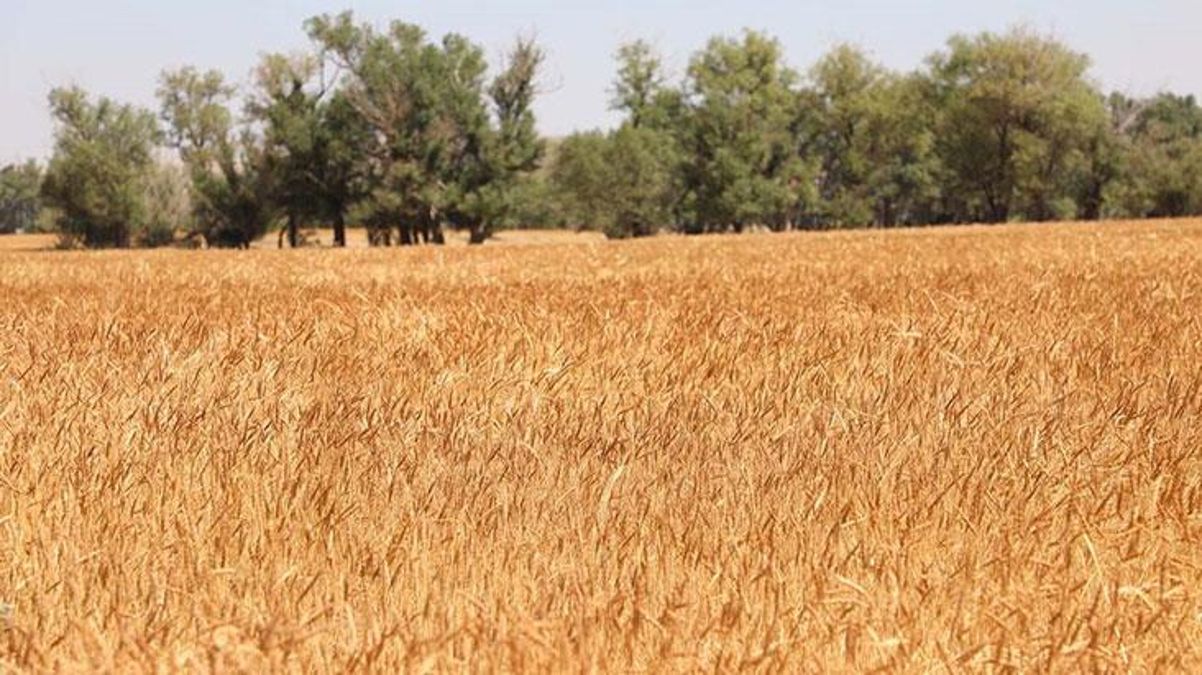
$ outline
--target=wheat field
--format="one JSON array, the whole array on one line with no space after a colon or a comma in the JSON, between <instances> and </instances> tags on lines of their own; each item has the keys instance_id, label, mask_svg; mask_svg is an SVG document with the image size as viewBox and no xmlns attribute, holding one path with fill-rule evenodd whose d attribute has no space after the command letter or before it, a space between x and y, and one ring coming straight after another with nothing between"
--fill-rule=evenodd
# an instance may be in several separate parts
<instances>
[{"instance_id":1,"label":"wheat field","mask_svg":"<svg viewBox=\"0 0 1202 675\"><path fill-rule=\"evenodd\" d=\"M539 246L424 249L98 252L0 250L0 670L546 672L1101 670L1174 671L1202 666L1202 221L651 239L627 244L562 239Z\"/></svg>"}]
</instances>

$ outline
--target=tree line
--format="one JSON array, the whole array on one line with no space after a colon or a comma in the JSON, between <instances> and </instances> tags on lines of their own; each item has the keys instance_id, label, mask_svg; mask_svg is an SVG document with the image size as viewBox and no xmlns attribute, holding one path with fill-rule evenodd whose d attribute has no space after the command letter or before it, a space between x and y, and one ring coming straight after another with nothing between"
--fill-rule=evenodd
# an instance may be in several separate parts
<instances>
[{"instance_id":1,"label":"tree line","mask_svg":"<svg viewBox=\"0 0 1202 675\"><path fill-rule=\"evenodd\" d=\"M312 48L302 54L265 56L242 92L218 72L186 68L162 73L156 112L90 95L78 88L55 89L48 98L56 127L54 151L46 166L29 162L0 169L0 229L53 227L67 243L92 247L155 246L194 240L221 247L244 247L274 231L280 245L300 246L311 227L330 228L334 245L345 245L347 227L364 227L372 245L444 243L447 228L465 231L472 243L482 243L498 229L521 226L596 229L611 237L643 236L662 231L690 233L958 223L1187 216L1202 213L1202 109L1194 97L1163 93L1146 99L1102 92L1089 76L1089 57L1028 28L952 38L913 72L890 71L850 44L836 47L803 73L787 65L780 42L761 32L714 38L692 56L682 77L674 82L652 44L640 40L618 48L611 106L623 116L617 128L546 140L537 134L533 108L546 55L534 41L520 38L491 71L481 47L454 33L435 40L418 26L398 21L379 29L346 13L315 17L304 24Z\"/></svg>"}]
</instances>

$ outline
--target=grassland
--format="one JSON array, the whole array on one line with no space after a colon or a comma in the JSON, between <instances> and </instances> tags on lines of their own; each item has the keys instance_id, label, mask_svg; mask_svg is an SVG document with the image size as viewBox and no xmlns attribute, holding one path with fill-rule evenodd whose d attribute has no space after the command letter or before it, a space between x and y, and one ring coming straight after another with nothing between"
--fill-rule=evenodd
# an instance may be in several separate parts
<instances>
[{"instance_id":1,"label":"grassland","mask_svg":"<svg viewBox=\"0 0 1202 675\"><path fill-rule=\"evenodd\" d=\"M0 600L13 606L0 635L0 670L437 670L778 671L1048 669L1183 670L1202 665L1202 222L1172 222L783 235L404 250L0 252Z\"/></svg>"}]
</instances>

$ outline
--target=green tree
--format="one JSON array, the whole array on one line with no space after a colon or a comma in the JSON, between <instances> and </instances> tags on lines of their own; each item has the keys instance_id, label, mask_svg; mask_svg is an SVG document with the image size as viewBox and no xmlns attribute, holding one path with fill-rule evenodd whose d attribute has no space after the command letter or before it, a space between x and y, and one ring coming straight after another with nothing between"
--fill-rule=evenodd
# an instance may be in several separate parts
<instances>
[{"instance_id":1,"label":"green tree","mask_svg":"<svg viewBox=\"0 0 1202 675\"><path fill-rule=\"evenodd\" d=\"M1202 213L1202 109L1193 96L1162 94L1138 104L1138 110L1129 129L1131 143L1129 187L1130 195L1141 204L1141 215L1156 217L1177 217Z\"/></svg>"},{"instance_id":2,"label":"green tree","mask_svg":"<svg viewBox=\"0 0 1202 675\"><path fill-rule=\"evenodd\" d=\"M670 223L677 200L676 148L671 137L656 130L628 125L624 125L609 136L605 156L609 217L603 220L605 234L612 239L652 235L659 227Z\"/></svg>"},{"instance_id":3,"label":"green tree","mask_svg":"<svg viewBox=\"0 0 1202 675\"><path fill-rule=\"evenodd\" d=\"M464 195L460 187L464 173L479 172L479 159L488 116L483 99L485 64L481 50L459 35L447 35L440 44L430 43L421 27L397 21L381 32L366 24L356 24L352 13L346 12L335 16L325 15L308 20L307 31L324 56L344 72L341 93L371 131L361 149L369 166L366 195L355 208L356 216L368 226L374 243L391 243L390 231L395 225L402 245L425 242L443 243L442 223L461 211Z\"/></svg>"},{"instance_id":4,"label":"green tree","mask_svg":"<svg viewBox=\"0 0 1202 675\"><path fill-rule=\"evenodd\" d=\"M302 55L294 58L279 54L269 54L263 57L256 72L256 93L247 107L248 112L263 127L265 169L273 175L273 200L285 217L285 225L281 232L281 247L285 233L289 246L295 248L300 244L300 227L318 219L322 216L321 189L318 173L322 155L319 109L322 92L310 92L307 87L317 71L317 61Z\"/></svg>"},{"instance_id":5,"label":"green tree","mask_svg":"<svg viewBox=\"0 0 1202 675\"><path fill-rule=\"evenodd\" d=\"M320 191L323 220L333 226L335 246L346 246L346 230L352 209L366 194L368 176L371 170L363 149L369 145L371 129L341 92L335 91L324 100L318 111L318 151L314 169Z\"/></svg>"},{"instance_id":6,"label":"green tree","mask_svg":"<svg viewBox=\"0 0 1202 675\"><path fill-rule=\"evenodd\" d=\"M876 142L869 125L886 112L880 109L880 90L887 73L861 51L848 45L840 45L821 59L810 70L811 87L801 96L801 122L804 151L817 157L821 168L818 179L820 201L816 219L825 226L867 225L873 221L873 194L868 183L867 176L877 158L869 156L870 146Z\"/></svg>"},{"instance_id":7,"label":"green tree","mask_svg":"<svg viewBox=\"0 0 1202 675\"><path fill-rule=\"evenodd\" d=\"M800 97L799 126L802 154L818 158L818 206L809 220L815 224L838 227L873 224L881 226L922 222L932 219L933 204L938 193L938 163L934 153L934 133L930 122L932 115L925 99L923 83L916 78L899 76L871 61L864 51L842 44L823 57L810 71L810 85Z\"/></svg>"},{"instance_id":8,"label":"green tree","mask_svg":"<svg viewBox=\"0 0 1202 675\"><path fill-rule=\"evenodd\" d=\"M102 97L94 102L80 88L60 88L52 91L49 98L52 114L56 122L55 146L42 187L42 194L47 204L59 210L58 229L65 240L91 247L130 247L146 225L147 213L146 184L154 167L154 152L159 135L153 113Z\"/></svg>"},{"instance_id":9,"label":"green tree","mask_svg":"<svg viewBox=\"0 0 1202 675\"><path fill-rule=\"evenodd\" d=\"M637 41L621 46L617 52L618 70L612 90L611 109L625 113L626 117L617 135L611 135L608 146L611 166L626 166L635 174L649 177L653 181L642 188L643 197L636 197L634 201L643 205L636 210L663 220L642 223L635 227L620 224L625 217L615 212L617 232L625 236L630 233L650 232L660 226L677 226L686 220L696 221L686 211L684 181L689 166L683 149L690 140L691 124L685 93L682 89L668 86L668 76L661 57L650 44L644 41ZM644 148L654 149L654 157L645 152Z\"/></svg>"},{"instance_id":10,"label":"green tree","mask_svg":"<svg viewBox=\"0 0 1202 675\"><path fill-rule=\"evenodd\" d=\"M161 107L161 116L168 128L168 142L178 150L191 175L195 203L196 231L212 246L246 248L250 243L264 235L276 219L273 178L262 141L248 128L237 130L229 105L236 92L217 71L200 72L190 66L162 74L158 91Z\"/></svg>"},{"instance_id":11,"label":"green tree","mask_svg":"<svg viewBox=\"0 0 1202 675\"><path fill-rule=\"evenodd\" d=\"M518 202L533 171L539 168L545 149L536 129L533 105L538 74L545 57L544 53L532 40L519 39L508 56L505 66L491 84L488 93L496 126L483 130L483 156L480 162L481 172L465 171L458 181L468 200L466 211L470 233L469 243L482 244L498 226L516 226L515 215L521 211Z\"/></svg>"},{"instance_id":12,"label":"green tree","mask_svg":"<svg viewBox=\"0 0 1202 675\"><path fill-rule=\"evenodd\" d=\"M1086 220L1143 215L1145 208L1141 203L1142 197L1133 187L1131 156L1134 148L1129 135L1139 111L1139 102L1120 93L1113 93L1102 101L1106 114L1101 123L1093 125L1083 149L1084 158L1083 167L1078 176L1076 200L1079 207L1079 216Z\"/></svg>"},{"instance_id":13,"label":"green tree","mask_svg":"<svg viewBox=\"0 0 1202 675\"><path fill-rule=\"evenodd\" d=\"M682 195L682 163L681 141L687 115L681 91L668 88L661 58L646 41L637 41L621 46L617 52L617 74L612 89L611 108L625 114L625 119L618 129L606 135L599 132L578 133L567 138L558 149L551 171L551 183L561 200L567 222L578 229L597 229L611 238L645 236L679 221Z\"/></svg>"},{"instance_id":14,"label":"green tree","mask_svg":"<svg viewBox=\"0 0 1202 675\"><path fill-rule=\"evenodd\" d=\"M608 138L600 131L576 132L561 141L551 164L549 180L560 200L565 224L577 230L603 229L612 215L609 189Z\"/></svg>"},{"instance_id":15,"label":"green tree","mask_svg":"<svg viewBox=\"0 0 1202 675\"><path fill-rule=\"evenodd\" d=\"M577 229L601 230L609 238L621 238L646 236L673 222L673 211L679 200L678 162L674 140L660 131L627 123L607 135L597 132L577 133L564 140L552 166L550 179L564 206L566 222Z\"/></svg>"},{"instance_id":16,"label":"green tree","mask_svg":"<svg viewBox=\"0 0 1202 675\"><path fill-rule=\"evenodd\" d=\"M675 121L673 113L680 98L677 92L668 88L667 77L662 58L649 42L638 40L620 46L617 52L618 72L611 90L610 108L626 113L626 124L640 128L646 127L668 130Z\"/></svg>"},{"instance_id":17,"label":"green tree","mask_svg":"<svg viewBox=\"0 0 1202 675\"><path fill-rule=\"evenodd\" d=\"M520 178L514 185L512 196L512 210L509 215L510 223L518 227L533 229L553 229L566 227L564 216L564 209L561 198L550 179L550 166L545 158L538 171Z\"/></svg>"},{"instance_id":18,"label":"green tree","mask_svg":"<svg viewBox=\"0 0 1202 675\"><path fill-rule=\"evenodd\" d=\"M797 74L783 64L780 43L762 34L748 30L741 39L713 38L705 49L693 57L688 70L688 115L683 136L687 184L690 191L695 228L706 231L741 230L746 226L759 224L782 228L794 219L809 176L796 151L792 126L795 116Z\"/></svg>"},{"instance_id":19,"label":"green tree","mask_svg":"<svg viewBox=\"0 0 1202 675\"><path fill-rule=\"evenodd\" d=\"M38 227L42 206L40 193L42 182L42 169L35 161L31 160L21 164L12 164L0 168L0 234L7 234L19 231L31 231Z\"/></svg>"},{"instance_id":20,"label":"green tree","mask_svg":"<svg viewBox=\"0 0 1202 675\"><path fill-rule=\"evenodd\" d=\"M1085 76L1090 60L1056 41L1020 28L1003 34L983 33L974 37L956 36L949 41L946 51L931 57L932 90L938 107L937 148L942 163L950 171L946 192L965 196L955 217L1003 223L1016 215L1039 220L1073 215L1077 208L1071 198L1071 186L1092 132L1106 116L1100 97Z\"/></svg>"},{"instance_id":21,"label":"green tree","mask_svg":"<svg viewBox=\"0 0 1202 675\"><path fill-rule=\"evenodd\" d=\"M327 80L320 60L310 55L288 56L273 54L264 57L256 73L256 93L248 107L250 114L263 128L267 167L274 176L275 201L286 217L286 231L291 247L299 244L299 229L302 224L321 223L334 228L334 246L345 246L347 215L354 203L361 198L362 180L367 168L359 155L368 142L369 129L344 96L335 90Z\"/></svg>"},{"instance_id":22,"label":"green tree","mask_svg":"<svg viewBox=\"0 0 1202 675\"><path fill-rule=\"evenodd\" d=\"M160 162L150 170L143 185L146 202L146 213L145 224L136 238L136 244L149 247L169 245L175 241L178 232L190 232L195 228L190 177L186 168L173 163Z\"/></svg>"},{"instance_id":23,"label":"green tree","mask_svg":"<svg viewBox=\"0 0 1202 675\"><path fill-rule=\"evenodd\" d=\"M870 159L866 181L873 199L874 223L879 226L916 225L937 222L940 218L941 182L944 171L935 150L936 142L932 121L936 116L926 95L926 84L920 77L889 75L876 90L874 114L870 116L867 155Z\"/></svg>"},{"instance_id":24,"label":"green tree","mask_svg":"<svg viewBox=\"0 0 1202 675\"><path fill-rule=\"evenodd\" d=\"M519 211L516 201L528 190L522 180L538 166L543 146L535 131L532 107L537 74L545 56L532 41L520 41L495 79L486 85L487 64L480 47L453 33L434 44L419 26L394 21L385 32L355 21L352 13L312 18L306 25L312 41L346 74L340 91L372 130L365 150L371 166L368 195L356 210L385 243L392 223L397 224L401 244L429 241L442 244L442 223L469 230L471 243L482 243L497 227L511 224Z\"/></svg>"}]
</instances>

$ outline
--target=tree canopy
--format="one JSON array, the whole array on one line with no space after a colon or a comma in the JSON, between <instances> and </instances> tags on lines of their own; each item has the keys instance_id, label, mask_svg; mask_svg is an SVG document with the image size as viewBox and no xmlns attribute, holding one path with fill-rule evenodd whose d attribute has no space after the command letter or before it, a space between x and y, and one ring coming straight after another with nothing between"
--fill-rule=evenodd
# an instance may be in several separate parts
<instances>
[{"instance_id":1,"label":"tree canopy","mask_svg":"<svg viewBox=\"0 0 1202 675\"><path fill-rule=\"evenodd\" d=\"M129 247L147 227L148 197L145 189L154 169L154 151L160 135L152 113L130 105L120 104L104 97L94 101L79 87L52 90L49 98L52 114L56 122L55 149L41 188L47 203L59 210L58 227L65 239L91 247Z\"/></svg>"},{"instance_id":2,"label":"tree canopy","mask_svg":"<svg viewBox=\"0 0 1202 675\"><path fill-rule=\"evenodd\" d=\"M11 164L0 168L0 234L7 234L19 231L30 231L38 227L42 204L40 195L42 182L42 169L35 161L30 160L21 164Z\"/></svg>"},{"instance_id":3,"label":"tree canopy","mask_svg":"<svg viewBox=\"0 0 1202 675\"><path fill-rule=\"evenodd\" d=\"M1165 93L1144 100L1102 91L1089 76L1090 59L1055 39L1026 28L954 36L913 72L890 71L856 45L838 44L807 69L794 69L775 38L755 30L713 38L688 59L677 78L652 43L640 39L618 47L609 106L621 116L614 127L549 140L540 136L534 111L547 54L532 39L518 38L499 62L489 63L483 48L458 33L434 37L413 23L370 24L348 12L315 16L304 24L310 47L294 54L265 54L247 86L236 86L221 72L185 67L163 73L159 85L159 116L72 88L56 89L49 100L57 126L55 152L43 171L36 163L9 166L0 173L0 232L32 228L47 206L66 240L89 246L150 245L200 237L210 246L244 247L278 228L280 245L306 245L311 228L330 228L334 246L346 245L348 227L364 227L372 244L444 243L447 228L463 231L472 243L483 243L498 229L528 226L597 229L613 237L767 229L773 230L1120 217L1172 217L1202 214L1202 109L1194 96Z\"/></svg>"}]
</instances>

